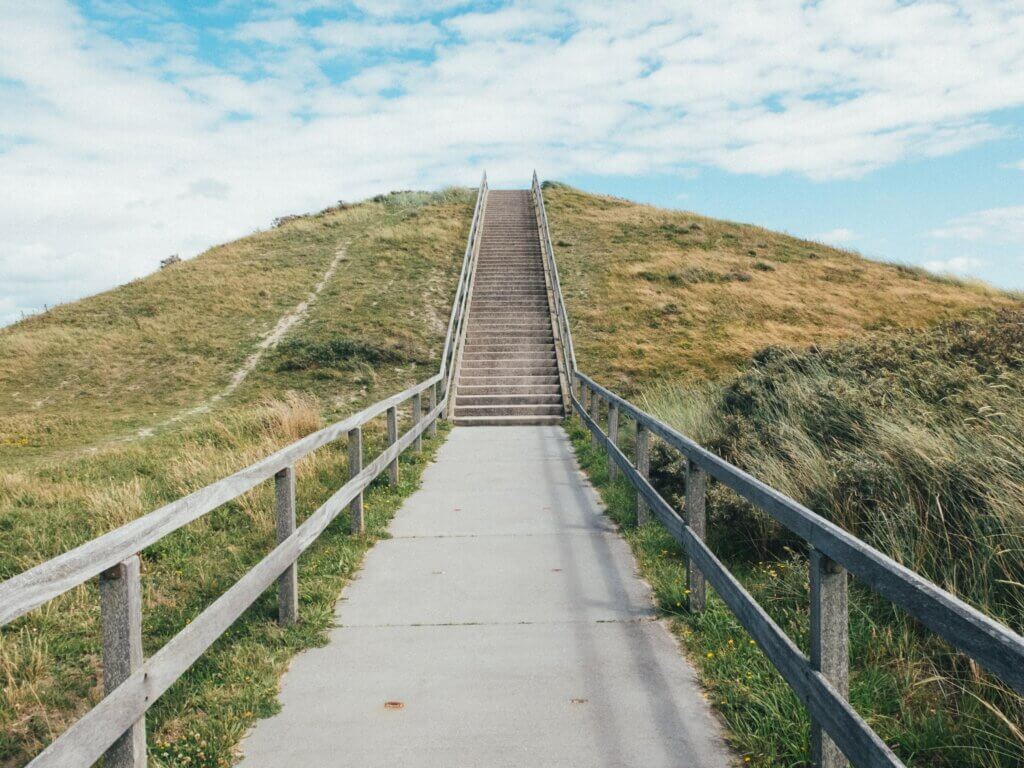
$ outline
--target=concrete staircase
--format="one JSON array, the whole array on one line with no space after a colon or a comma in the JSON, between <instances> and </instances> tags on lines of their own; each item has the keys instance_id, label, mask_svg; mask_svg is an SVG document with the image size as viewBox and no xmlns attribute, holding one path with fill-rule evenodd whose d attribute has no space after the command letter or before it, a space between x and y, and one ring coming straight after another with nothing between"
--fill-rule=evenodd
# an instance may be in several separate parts
<instances>
[{"instance_id":1,"label":"concrete staircase","mask_svg":"<svg viewBox=\"0 0 1024 768\"><path fill-rule=\"evenodd\" d=\"M563 419L563 405L542 254L535 212L530 191L492 191L488 194L480 248L471 297L467 331L455 397L454 424L458 425L526 425L557 424Z\"/></svg>"}]
</instances>

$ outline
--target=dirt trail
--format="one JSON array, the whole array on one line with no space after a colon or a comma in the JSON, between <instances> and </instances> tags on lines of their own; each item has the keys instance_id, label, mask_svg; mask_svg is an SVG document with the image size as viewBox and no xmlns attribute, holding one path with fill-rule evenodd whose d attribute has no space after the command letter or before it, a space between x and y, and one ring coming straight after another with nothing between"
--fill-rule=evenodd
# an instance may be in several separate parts
<instances>
[{"instance_id":1,"label":"dirt trail","mask_svg":"<svg viewBox=\"0 0 1024 768\"><path fill-rule=\"evenodd\" d=\"M214 404L233 393L256 367L266 352L276 346L293 327L302 321L310 308L314 304L342 261L347 260L347 243L343 243L321 278L304 300L297 305L288 313L282 316L272 330L258 342L254 350L238 369L232 373L228 384L220 391L195 406L178 413L154 426L141 428L134 434L111 442L121 442L150 436L158 429L180 422L190 417L209 411Z\"/></svg>"}]
</instances>

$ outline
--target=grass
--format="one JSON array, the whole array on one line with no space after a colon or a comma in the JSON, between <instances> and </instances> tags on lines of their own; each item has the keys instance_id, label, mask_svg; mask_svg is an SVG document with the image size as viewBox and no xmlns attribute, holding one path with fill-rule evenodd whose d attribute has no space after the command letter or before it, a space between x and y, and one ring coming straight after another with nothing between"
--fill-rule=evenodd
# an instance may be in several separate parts
<instances>
[{"instance_id":1,"label":"grass","mask_svg":"<svg viewBox=\"0 0 1024 768\"><path fill-rule=\"evenodd\" d=\"M891 331L804 352L769 347L733 378L703 387L659 386L641 397L641 406L721 455L861 537L899 561L1020 632L1024 627L1024 452L1024 311L1014 310L948 323L922 331ZM892 606L854 583L851 592L851 702L909 766L1012 766L1024 763L1024 700ZM687 613L685 566L680 550L658 524L635 528L634 494L623 481L609 483L605 457L592 447L580 424L570 428L580 459L630 541L662 609L685 644L739 748L757 765L806 765L809 723L802 707L715 595L700 617ZM780 626L807 652L808 598L806 550L800 541L719 484L709 489L709 542ZM663 495L678 507L685 489L680 459L660 446L652 462L652 476Z\"/></svg>"},{"instance_id":2,"label":"grass","mask_svg":"<svg viewBox=\"0 0 1024 768\"><path fill-rule=\"evenodd\" d=\"M918 269L866 260L852 253L749 225L711 219L687 212L665 210L612 197L593 195L556 183L546 183L544 194L562 285L574 333L576 352L582 369L622 394L633 394L658 381L709 381L728 376L759 350L771 344L799 348L859 336L876 329L894 327L922 328L978 310L1014 306L1020 298L980 285L932 275Z\"/></svg>"},{"instance_id":3,"label":"grass","mask_svg":"<svg viewBox=\"0 0 1024 768\"><path fill-rule=\"evenodd\" d=\"M113 291L58 308L0 331L0 580L15 574L216 480L331 421L435 373L474 199L465 189L437 193L401 193L286 221L281 226L226 245ZM347 514L342 514L300 560L300 624L291 628L276 626L276 590L270 589L151 709L147 719L152 766L220 766L232 763L234 745L254 720L274 712L278 677L295 651L324 642L339 591L407 494L441 438L426 441L423 455L404 455L399 488L376 482L366 494L367 536L349 536ZM4 628L0 638L0 766L22 765L101 697L97 587L91 583L75 589ZM272 484L265 483L143 551L144 651L155 652L273 547ZM347 449L343 441L323 448L297 466L300 522L347 478ZM306 315L231 394L221 397L236 370L281 317L307 297L342 248L345 256ZM383 418L364 432L365 456L376 456L385 441Z\"/></svg>"}]
</instances>

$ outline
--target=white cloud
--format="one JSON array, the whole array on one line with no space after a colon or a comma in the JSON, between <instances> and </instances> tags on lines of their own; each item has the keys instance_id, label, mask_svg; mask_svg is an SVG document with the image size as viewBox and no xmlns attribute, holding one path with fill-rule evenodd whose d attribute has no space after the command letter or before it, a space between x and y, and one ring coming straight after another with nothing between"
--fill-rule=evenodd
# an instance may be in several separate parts
<instances>
[{"instance_id":1,"label":"white cloud","mask_svg":"<svg viewBox=\"0 0 1024 768\"><path fill-rule=\"evenodd\" d=\"M951 220L943 227L933 230L930 234L935 237L971 241L983 240L1002 243L1024 243L1024 206L1011 206L978 211Z\"/></svg>"},{"instance_id":2,"label":"white cloud","mask_svg":"<svg viewBox=\"0 0 1024 768\"><path fill-rule=\"evenodd\" d=\"M610 0L574 5L545 0L513 3L492 12L462 12L463 3L364 2L364 18L309 26L300 13L316 8L337 16L334 0L276 3L222 34L232 47L213 61L202 56L197 34L163 12L144 19L157 33L147 40L118 41L62 0L0 5L0 307L25 307L66 299L152 270L169 253L193 255L204 247L265 225L275 217L389 189L476 182L482 166L500 183L526 183L533 167L549 178L576 173L670 173L710 166L738 173L795 173L818 179L854 177L905 159L955 152L1001 134L994 112L1024 105L1024 8L1020 3L931 3L752 0L635 3L627 13ZM954 238L983 230L1021 239L1019 223L964 217L935 234ZM12 279L12 259L37 246L51 271ZM342 82L331 71L347 51L354 62ZM437 9L457 11L441 23L425 20Z\"/></svg>"},{"instance_id":3,"label":"white cloud","mask_svg":"<svg viewBox=\"0 0 1024 768\"><path fill-rule=\"evenodd\" d=\"M853 241L857 238L857 234L851 229L840 227L811 236L811 239L823 243L835 245L842 245L847 244Z\"/></svg>"},{"instance_id":4,"label":"white cloud","mask_svg":"<svg viewBox=\"0 0 1024 768\"><path fill-rule=\"evenodd\" d=\"M393 22L333 21L324 23L315 29L313 35L318 42L338 53L356 52L372 49L379 51L418 50L431 47L440 40L440 29L428 22L402 23Z\"/></svg>"},{"instance_id":5,"label":"white cloud","mask_svg":"<svg viewBox=\"0 0 1024 768\"><path fill-rule=\"evenodd\" d=\"M940 274L949 274L964 275L975 274L988 264L985 260L971 256L958 256L943 260L933 260L925 262L924 267L933 272Z\"/></svg>"}]
</instances>

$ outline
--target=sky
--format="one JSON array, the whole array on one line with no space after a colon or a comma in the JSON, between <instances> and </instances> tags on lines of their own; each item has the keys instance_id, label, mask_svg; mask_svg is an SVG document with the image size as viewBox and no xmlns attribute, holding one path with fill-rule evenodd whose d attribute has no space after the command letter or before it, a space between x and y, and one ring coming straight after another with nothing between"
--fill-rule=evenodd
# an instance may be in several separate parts
<instances>
[{"instance_id":1,"label":"sky","mask_svg":"<svg viewBox=\"0 0 1024 768\"><path fill-rule=\"evenodd\" d=\"M949 2L727 0L632 3L490 2L387 0L203 0L159 3L139 0L0 0L0 324L153 272L170 253L189 258L211 246L270 226L274 218L396 189L476 185L484 168L493 187L527 187L532 171L585 189L777 229L857 251L867 256L980 278L1005 288L1024 288L1024 0Z\"/></svg>"}]
</instances>

